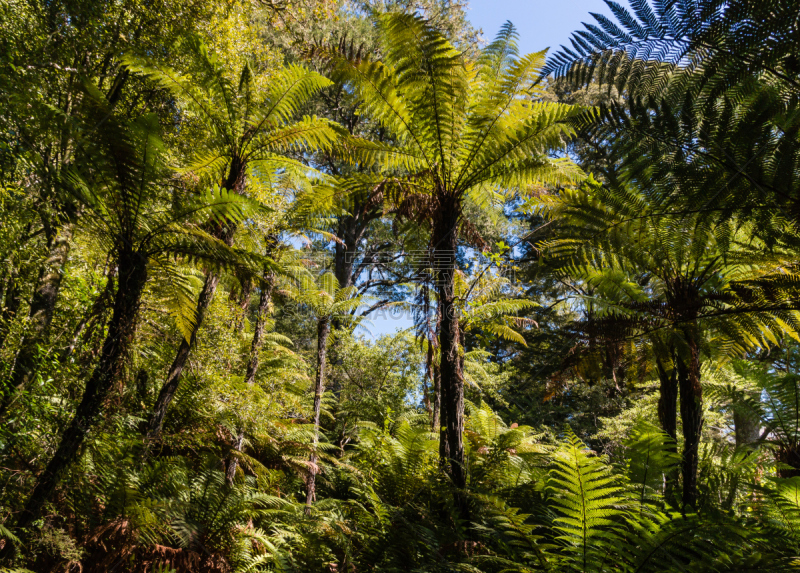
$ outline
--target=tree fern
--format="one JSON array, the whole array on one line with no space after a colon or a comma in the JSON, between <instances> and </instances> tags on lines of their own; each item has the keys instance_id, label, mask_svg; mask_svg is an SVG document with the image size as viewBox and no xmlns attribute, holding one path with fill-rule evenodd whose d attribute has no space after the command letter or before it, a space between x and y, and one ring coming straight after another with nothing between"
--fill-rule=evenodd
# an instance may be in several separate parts
<instances>
[{"instance_id":1,"label":"tree fern","mask_svg":"<svg viewBox=\"0 0 800 573\"><path fill-rule=\"evenodd\" d=\"M453 290L455 253L464 212L463 203L497 191L508 193L527 190L532 184L566 184L581 178L581 172L569 161L553 158L547 151L560 146L573 132L565 121L580 112L574 107L529 100L529 89L543 63L543 54L519 58L496 56L502 52L509 56L515 52L513 35L508 27L477 66L468 65L462 54L423 18L397 13L377 15L374 20L382 34L382 61L362 57L349 59L335 49L320 49L318 53L332 62L337 79L351 86L363 103L363 110L390 132L398 145L381 149L369 144L370 160L404 167L405 172L384 190L384 200L401 214L417 220L431 220L433 229L431 243L434 256L441 255L436 271L443 322L440 349L444 394L450 421L443 436L449 443L451 473L462 487L465 483L461 429L463 422L463 382L458 354L458 327Z\"/></svg>"}]
</instances>

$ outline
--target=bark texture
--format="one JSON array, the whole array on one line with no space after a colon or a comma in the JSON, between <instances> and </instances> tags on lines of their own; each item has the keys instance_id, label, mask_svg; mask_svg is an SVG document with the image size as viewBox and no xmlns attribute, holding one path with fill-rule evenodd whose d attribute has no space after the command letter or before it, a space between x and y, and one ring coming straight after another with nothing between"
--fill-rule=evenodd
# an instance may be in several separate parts
<instances>
[{"instance_id":1,"label":"bark texture","mask_svg":"<svg viewBox=\"0 0 800 573\"><path fill-rule=\"evenodd\" d=\"M440 366L434 363L432 372L433 386L432 415L432 424L431 428L433 432L441 434L441 385Z\"/></svg>"},{"instance_id":2,"label":"bark texture","mask_svg":"<svg viewBox=\"0 0 800 573\"><path fill-rule=\"evenodd\" d=\"M43 505L51 498L64 472L76 459L87 434L97 423L102 406L115 380L122 371L125 355L135 335L135 325L140 299L147 278L146 258L138 253L122 253L119 258L118 287L114 301L114 308L107 335L103 345L99 362L87 382L83 396L74 416L63 435L56 452L40 476L17 521L17 527L27 527L40 517Z\"/></svg>"},{"instance_id":3,"label":"bark texture","mask_svg":"<svg viewBox=\"0 0 800 573\"><path fill-rule=\"evenodd\" d=\"M169 371L165 382L160 391L148 426L147 437L149 441L157 439L163 428L164 419L169 406L176 392L184 369L196 340L197 334L202 325L204 316L214 297L219 281L219 274L210 271L207 276L202 290L198 299L196 310L196 322L189 341L184 338L181 343ZM232 161L223 187L240 194L244 191L246 176L246 160L235 156ZM223 223L216 223L210 232L214 237L231 246L237 227Z\"/></svg>"},{"instance_id":4,"label":"bark texture","mask_svg":"<svg viewBox=\"0 0 800 573\"><path fill-rule=\"evenodd\" d=\"M202 323L205 314L212 301L219 282L219 275L213 272L208 274L198 299L196 310L196 323L189 341L182 339L175 357L168 372L166 380L158 395L147 430L147 438L151 441L159 437L162 430L165 417L170 404L178 388L180 380L191 350L195 343L197 333Z\"/></svg>"},{"instance_id":5,"label":"bark texture","mask_svg":"<svg viewBox=\"0 0 800 573\"><path fill-rule=\"evenodd\" d=\"M668 362L657 358L656 363L660 384L659 388L658 415L660 424L663 431L672 438L673 444L668 449L677 455L677 410L678 388L678 375L671 355ZM668 503L674 503L678 480L677 468L665 475L665 488L664 495Z\"/></svg>"},{"instance_id":6,"label":"bark texture","mask_svg":"<svg viewBox=\"0 0 800 573\"><path fill-rule=\"evenodd\" d=\"M21 290L20 292L19 270L16 266L12 266L8 271L8 276L5 283L5 288L3 298L3 305L0 311L0 347L4 346L7 337L9 333L11 324L19 311L22 301Z\"/></svg>"},{"instance_id":7,"label":"bark texture","mask_svg":"<svg viewBox=\"0 0 800 573\"><path fill-rule=\"evenodd\" d=\"M697 497L698 452L703 423L702 400L703 399L700 375L700 367L699 350L696 335L696 324L692 324L686 331L686 340L689 354L678 358L678 374L680 393L680 408L684 439L684 447L682 465L683 490L682 501L685 509L696 507Z\"/></svg>"},{"instance_id":8,"label":"bark texture","mask_svg":"<svg viewBox=\"0 0 800 573\"><path fill-rule=\"evenodd\" d=\"M775 454L776 461L783 465L776 470L779 478L788 478L800 476L800 444L782 444L777 450Z\"/></svg>"},{"instance_id":9,"label":"bark texture","mask_svg":"<svg viewBox=\"0 0 800 573\"><path fill-rule=\"evenodd\" d=\"M306 504L309 508L316 498L316 484L315 480L318 461L316 450L318 442L318 437L320 421L321 401L324 390L328 338L330 333L330 317L324 317L318 320L318 339L317 362L317 371L315 381L315 391L313 411L314 437L312 453L310 457L310 469L307 484L307 494Z\"/></svg>"},{"instance_id":10,"label":"bark texture","mask_svg":"<svg viewBox=\"0 0 800 573\"><path fill-rule=\"evenodd\" d=\"M735 439L737 448L744 447L754 443L759 440L761 432L761 421L759 417L748 411L746 407L736 401L733 405L733 415ZM759 391L749 393L747 397L756 402L760 399Z\"/></svg>"},{"instance_id":11,"label":"bark texture","mask_svg":"<svg viewBox=\"0 0 800 573\"><path fill-rule=\"evenodd\" d=\"M460 489L466 487L466 471L464 460L463 432L464 428L464 387L459 350L460 327L457 302L455 298L454 283L456 260L458 215L460 210L457 200L442 206L434 226L433 240L434 246L433 250L438 294L441 313L440 350L441 358L441 397L443 438L446 445L446 452L440 445L440 455L445 455L449 465L449 471L454 484Z\"/></svg>"},{"instance_id":12,"label":"bark texture","mask_svg":"<svg viewBox=\"0 0 800 573\"><path fill-rule=\"evenodd\" d=\"M253 384L258 370L260 352L263 347L267 320L269 316L269 310L274 284L274 275L270 274L265 275L259 300L259 305L253 337L244 379L247 384ZM231 457L228 461L226 469L226 478L229 484L233 482L238 464L236 457ZM235 451L240 452L244 439L244 429L239 429L237 436L232 445Z\"/></svg>"}]
</instances>

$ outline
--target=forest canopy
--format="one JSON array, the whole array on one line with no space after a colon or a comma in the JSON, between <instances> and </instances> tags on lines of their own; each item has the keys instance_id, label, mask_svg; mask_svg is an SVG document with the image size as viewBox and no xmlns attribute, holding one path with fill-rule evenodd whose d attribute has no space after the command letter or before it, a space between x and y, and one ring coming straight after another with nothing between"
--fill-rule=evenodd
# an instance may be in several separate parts
<instances>
[{"instance_id":1,"label":"forest canopy","mask_svg":"<svg viewBox=\"0 0 800 573\"><path fill-rule=\"evenodd\" d=\"M800 2L796 0L606 0L610 15L594 14L557 49L522 54L513 22L485 31L469 23L467 0L0 0L0 572L285 572L723 572L800 570Z\"/></svg>"}]
</instances>

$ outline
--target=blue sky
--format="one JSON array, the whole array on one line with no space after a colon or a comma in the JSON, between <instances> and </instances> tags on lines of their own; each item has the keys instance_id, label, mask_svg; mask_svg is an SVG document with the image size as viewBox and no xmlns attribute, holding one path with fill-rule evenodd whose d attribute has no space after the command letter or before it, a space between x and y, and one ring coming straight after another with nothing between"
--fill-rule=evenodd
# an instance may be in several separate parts
<instances>
[{"instance_id":1,"label":"blue sky","mask_svg":"<svg viewBox=\"0 0 800 573\"><path fill-rule=\"evenodd\" d=\"M475 28L482 28L485 40L490 41L508 19L518 29L520 53L526 54L550 47L550 54L555 53L561 44L569 45L569 39L574 31L582 28L582 22L595 23L589 12L601 13L610 16L610 11L602 0L471 0L467 15ZM399 317L391 316L388 312L371 317L372 324L368 327L373 338L411 326L412 322L408 316ZM627 1L621 0L622 5L627 6ZM363 330L361 334L368 335Z\"/></svg>"},{"instance_id":2,"label":"blue sky","mask_svg":"<svg viewBox=\"0 0 800 573\"><path fill-rule=\"evenodd\" d=\"M468 17L474 26L483 29L485 39L491 41L505 21L510 20L516 27L520 35L519 41L521 54L535 52L550 46L550 53L556 52L561 44L568 45L569 39L573 31L583 29L582 22L594 23L594 19L590 16L590 12L612 15L603 0L469 0ZM626 0L618 0L622 5L627 6Z\"/></svg>"}]
</instances>

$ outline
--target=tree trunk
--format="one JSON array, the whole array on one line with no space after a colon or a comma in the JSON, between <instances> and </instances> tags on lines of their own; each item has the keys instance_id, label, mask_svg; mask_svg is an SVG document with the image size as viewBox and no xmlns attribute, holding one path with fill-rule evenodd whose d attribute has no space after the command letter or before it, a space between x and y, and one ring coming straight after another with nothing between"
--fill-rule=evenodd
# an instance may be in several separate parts
<instances>
[{"instance_id":1,"label":"tree trunk","mask_svg":"<svg viewBox=\"0 0 800 573\"><path fill-rule=\"evenodd\" d=\"M17 521L17 527L28 528L40 516L43 505L50 499L64 472L77 457L86 435L96 424L103 404L114 381L122 370L126 353L134 337L137 313L141 296L147 277L146 258L140 254L127 252L120 255L118 269L118 288L115 296L113 313L102 349L99 362L88 381L81 401L72 420L65 431L56 452L40 476Z\"/></svg>"},{"instance_id":2,"label":"tree trunk","mask_svg":"<svg viewBox=\"0 0 800 573\"><path fill-rule=\"evenodd\" d=\"M748 411L745 405L736 401L733 405L733 416L735 440L737 449L754 443L759 440L761 432L761 421L759 417ZM758 391L747 393L747 397L752 400L757 402L760 395Z\"/></svg>"},{"instance_id":3,"label":"tree trunk","mask_svg":"<svg viewBox=\"0 0 800 573\"><path fill-rule=\"evenodd\" d=\"M357 253L356 243L363 234L357 224L356 219L351 216L345 216L340 219L337 231L337 235L344 244L337 242L335 245L334 262L334 274L339 284L340 288L346 288L353 285L353 270Z\"/></svg>"},{"instance_id":4,"label":"tree trunk","mask_svg":"<svg viewBox=\"0 0 800 573\"><path fill-rule=\"evenodd\" d=\"M699 446L703 423L702 410L702 390L700 376L700 365L699 350L696 337L696 324L692 323L685 331L688 348L688 357L678 357L678 375L680 391L680 404L681 416L684 438L684 446L682 466L683 490L682 500L684 507L684 512L688 508L695 508L697 501L697 481Z\"/></svg>"},{"instance_id":5,"label":"tree trunk","mask_svg":"<svg viewBox=\"0 0 800 573\"><path fill-rule=\"evenodd\" d=\"M259 355L264 343L264 336L267 320L269 316L269 310L275 277L271 272L264 275L264 284L261 290L257 318L248 362L244 379L247 384L252 384L254 383L259 364Z\"/></svg>"},{"instance_id":6,"label":"tree trunk","mask_svg":"<svg viewBox=\"0 0 800 573\"><path fill-rule=\"evenodd\" d=\"M258 313L245 374L244 381L249 385L253 384L258 370L260 352L263 346L267 320L269 316L269 309L274 282L274 275L270 273L265 273L259 301ZM226 475L228 483L233 483L238 463L235 457L228 460ZM233 444L233 449L237 452L241 451L244 437L244 429L239 429L238 434Z\"/></svg>"},{"instance_id":7,"label":"tree trunk","mask_svg":"<svg viewBox=\"0 0 800 573\"><path fill-rule=\"evenodd\" d=\"M431 430L436 433L442 438L441 421L440 415L441 413L441 386L440 365L433 363L433 389L432 412Z\"/></svg>"},{"instance_id":8,"label":"tree trunk","mask_svg":"<svg viewBox=\"0 0 800 573\"><path fill-rule=\"evenodd\" d=\"M9 269L8 277L6 282L2 308L0 311L0 347L4 346L7 337L10 331L10 327L18 312L22 301L20 285L19 269L16 267Z\"/></svg>"},{"instance_id":9,"label":"tree trunk","mask_svg":"<svg viewBox=\"0 0 800 573\"><path fill-rule=\"evenodd\" d=\"M339 218L337 228L337 236L342 241L335 244L334 263L334 274L341 288L346 288L355 284L357 277L353 276L360 243L368 233L371 222L382 216L382 211L379 207L381 203L371 199L363 200L353 197L354 203L349 207L352 214L343 215Z\"/></svg>"},{"instance_id":10,"label":"tree trunk","mask_svg":"<svg viewBox=\"0 0 800 573\"><path fill-rule=\"evenodd\" d=\"M464 419L464 389L458 340L460 332L458 310L455 297L454 287L457 241L457 227L460 210L458 203L454 201L450 204L443 204L440 208L433 235L433 252L439 302L442 316L440 338L442 420L447 451L440 448L440 454L446 453L451 477L457 488L461 489L466 486L466 473L463 441Z\"/></svg>"},{"instance_id":11,"label":"tree trunk","mask_svg":"<svg viewBox=\"0 0 800 573\"><path fill-rule=\"evenodd\" d=\"M48 258L40 271L37 287L33 294L30 305L28 329L21 343L15 363L4 392L1 409L5 410L18 391L28 386L35 376L39 363L40 346L45 344L53 318L63 275L63 270L68 258L73 230L73 224L66 224L52 240Z\"/></svg>"},{"instance_id":12,"label":"tree trunk","mask_svg":"<svg viewBox=\"0 0 800 573\"><path fill-rule=\"evenodd\" d=\"M151 441L159 437L162 430L165 416L169 406L177 390L182 373L188 359L190 352L196 341L196 335L202 323L205 314L213 299L219 280L219 274L212 272L207 275L202 291L198 298L196 310L196 322L190 340L182 339L176 356L168 372L166 381L159 393L148 427L147 438Z\"/></svg>"},{"instance_id":13,"label":"tree trunk","mask_svg":"<svg viewBox=\"0 0 800 573\"><path fill-rule=\"evenodd\" d=\"M232 329L237 331L243 329L245 322L247 313L249 306L253 288L253 282L251 278L247 277L240 278L241 288L237 298L234 290L231 291L229 300L236 301L241 311L232 317L231 324Z\"/></svg>"},{"instance_id":14,"label":"tree trunk","mask_svg":"<svg viewBox=\"0 0 800 573\"><path fill-rule=\"evenodd\" d=\"M363 214L357 208L358 216L346 215L339 218L337 229L337 235L342 242L335 243L334 250L334 275L340 288L348 288L354 285L357 279L353 275L358 251L358 244L364 236L367 229L362 220ZM331 364L336 367L340 367L343 361L338 352L338 343L334 342L330 350ZM331 389L338 403L343 389L340 377L333 377L331 381ZM342 317L335 315L332 319L332 328L336 331L342 328ZM373 219L367 218L366 225Z\"/></svg>"},{"instance_id":15,"label":"tree trunk","mask_svg":"<svg viewBox=\"0 0 800 573\"><path fill-rule=\"evenodd\" d=\"M661 427L666 434L673 440L673 444L669 447L670 451L677 454L677 413L678 381L677 372L671 355L669 360L674 365L668 370L660 359L655 359L660 382L658 408L658 416ZM666 474L664 496L667 503L673 504L678 478L677 469Z\"/></svg>"},{"instance_id":16,"label":"tree trunk","mask_svg":"<svg viewBox=\"0 0 800 573\"><path fill-rule=\"evenodd\" d=\"M433 372L433 359L434 361L433 345L428 340L426 356L426 368L423 383L423 406L428 414L432 414L432 408L431 393L434 389Z\"/></svg>"},{"instance_id":17,"label":"tree trunk","mask_svg":"<svg viewBox=\"0 0 800 573\"><path fill-rule=\"evenodd\" d=\"M324 384L326 363L327 345L330 332L330 317L319 318L318 328L317 375L316 373L314 404L313 409L314 437L312 453L310 459L310 471L307 484L307 497L306 504L309 508L316 498L316 485L315 480L318 457L316 452L320 422L321 401L324 390Z\"/></svg>"},{"instance_id":18,"label":"tree trunk","mask_svg":"<svg viewBox=\"0 0 800 573\"><path fill-rule=\"evenodd\" d=\"M167 378L158 396L148 428L147 437L149 441L156 439L161 433L166 412L177 390L183 370L196 340L196 336L201 326L206 311L212 302L219 280L219 275L211 271L206 277L206 281L198 299L196 310L196 322L189 341L184 338L181 343L168 373ZM239 194L243 193L246 182L246 161L238 157L233 157L223 187ZM217 223L210 232L212 236L226 243L228 246L232 245L236 227L223 223Z\"/></svg>"},{"instance_id":19,"label":"tree trunk","mask_svg":"<svg viewBox=\"0 0 800 573\"><path fill-rule=\"evenodd\" d=\"M782 467L777 468L777 476L780 478L790 478L800 476L800 444L794 443L790 444L781 444L775 453L775 459Z\"/></svg>"},{"instance_id":20,"label":"tree trunk","mask_svg":"<svg viewBox=\"0 0 800 573\"><path fill-rule=\"evenodd\" d=\"M140 368L135 379L136 397L140 404L146 404L149 399L149 372L144 368Z\"/></svg>"}]
</instances>

